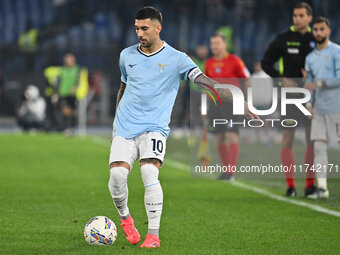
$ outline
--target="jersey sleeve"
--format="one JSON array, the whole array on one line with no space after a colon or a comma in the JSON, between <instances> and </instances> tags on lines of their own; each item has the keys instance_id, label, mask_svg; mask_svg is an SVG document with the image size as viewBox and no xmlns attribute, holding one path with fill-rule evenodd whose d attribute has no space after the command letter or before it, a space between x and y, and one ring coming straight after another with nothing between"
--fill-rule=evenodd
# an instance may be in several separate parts
<instances>
[{"instance_id":1,"label":"jersey sleeve","mask_svg":"<svg viewBox=\"0 0 340 255\"><path fill-rule=\"evenodd\" d=\"M242 78L249 78L250 76L250 74L247 68L244 63L241 59L237 58L236 61L237 65L236 63L235 68L236 70L235 71L237 75L237 77Z\"/></svg>"},{"instance_id":2,"label":"jersey sleeve","mask_svg":"<svg viewBox=\"0 0 340 255\"><path fill-rule=\"evenodd\" d=\"M188 79L188 75L190 71L196 68L198 68L196 64L193 62L191 58L184 53L181 53L179 58L178 67L179 77L180 75L181 80L186 80Z\"/></svg>"},{"instance_id":3,"label":"jersey sleeve","mask_svg":"<svg viewBox=\"0 0 340 255\"><path fill-rule=\"evenodd\" d=\"M121 74L121 82L125 83L126 85L127 81L127 75L125 67L125 59L124 55L125 56L124 52L121 52L119 60L119 66Z\"/></svg>"},{"instance_id":4,"label":"jersey sleeve","mask_svg":"<svg viewBox=\"0 0 340 255\"><path fill-rule=\"evenodd\" d=\"M279 37L277 37L270 43L261 62L262 69L269 75L274 78L279 77L280 77L280 72L278 71L274 68L274 64L278 61L281 56L281 52L280 41Z\"/></svg>"},{"instance_id":5,"label":"jersey sleeve","mask_svg":"<svg viewBox=\"0 0 340 255\"><path fill-rule=\"evenodd\" d=\"M305 63L305 67L304 68L307 73L307 76L306 83L311 82L312 82L313 76L313 74L311 69L310 62L311 55L309 55L311 54L307 55Z\"/></svg>"},{"instance_id":6,"label":"jersey sleeve","mask_svg":"<svg viewBox=\"0 0 340 255\"><path fill-rule=\"evenodd\" d=\"M333 79L326 80L327 87L331 88L335 87L339 87L340 85L340 80L339 82L340 74L340 48L337 48L333 55L334 58L333 59L334 66L335 78Z\"/></svg>"}]
</instances>

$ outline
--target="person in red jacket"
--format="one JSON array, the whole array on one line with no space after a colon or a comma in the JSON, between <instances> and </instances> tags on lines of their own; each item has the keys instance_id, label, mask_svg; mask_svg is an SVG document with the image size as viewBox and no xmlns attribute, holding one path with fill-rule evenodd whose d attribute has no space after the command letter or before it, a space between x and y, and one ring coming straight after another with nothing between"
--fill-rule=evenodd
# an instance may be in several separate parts
<instances>
[{"instance_id":1,"label":"person in red jacket","mask_svg":"<svg viewBox=\"0 0 340 255\"><path fill-rule=\"evenodd\" d=\"M213 56L205 62L205 74L209 77L221 83L226 83L234 85L241 88L241 81L237 78L248 78L250 74L243 61L237 56L227 52L227 42L223 34L215 33L210 37L210 47ZM232 166L236 168L239 155L239 140L238 135L239 129L239 125L217 125L216 127L210 126L208 127L208 131L215 134L217 138L217 148L222 164L230 170ZM233 106L231 102L223 102L223 106L216 106L210 102L208 114L209 118L221 118L229 120L233 119L233 122L240 122L240 116L233 115ZM234 171L229 171L221 174L220 179L233 180L234 178ZM212 120L208 122L211 124Z\"/></svg>"}]
</instances>

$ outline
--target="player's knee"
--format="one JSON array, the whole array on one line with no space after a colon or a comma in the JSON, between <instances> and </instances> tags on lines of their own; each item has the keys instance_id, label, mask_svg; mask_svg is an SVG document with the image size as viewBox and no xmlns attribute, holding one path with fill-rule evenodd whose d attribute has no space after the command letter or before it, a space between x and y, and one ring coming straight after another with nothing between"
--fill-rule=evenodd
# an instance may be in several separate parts
<instances>
[{"instance_id":1,"label":"player's knee","mask_svg":"<svg viewBox=\"0 0 340 255\"><path fill-rule=\"evenodd\" d=\"M129 170L124 167L114 167L110 169L110 174L109 185L108 185L111 192L116 189L120 189L120 187L126 183L128 174L129 174Z\"/></svg>"},{"instance_id":2,"label":"player's knee","mask_svg":"<svg viewBox=\"0 0 340 255\"><path fill-rule=\"evenodd\" d=\"M153 164L147 163L149 164L145 164L141 165L141 173L143 182L145 187L149 187L149 186L158 184L159 182L158 178L159 174L159 169Z\"/></svg>"}]
</instances>

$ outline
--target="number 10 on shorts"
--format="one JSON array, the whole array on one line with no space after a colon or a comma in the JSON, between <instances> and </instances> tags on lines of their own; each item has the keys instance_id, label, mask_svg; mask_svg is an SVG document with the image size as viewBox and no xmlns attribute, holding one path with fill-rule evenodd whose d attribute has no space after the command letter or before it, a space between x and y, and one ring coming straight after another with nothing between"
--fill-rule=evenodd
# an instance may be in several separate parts
<instances>
[{"instance_id":1,"label":"number 10 on shorts","mask_svg":"<svg viewBox=\"0 0 340 255\"><path fill-rule=\"evenodd\" d=\"M156 152L156 150L160 153L164 152L163 151L163 142L161 140L151 139L153 146L153 152Z\"/></svg>"}]
</instances>

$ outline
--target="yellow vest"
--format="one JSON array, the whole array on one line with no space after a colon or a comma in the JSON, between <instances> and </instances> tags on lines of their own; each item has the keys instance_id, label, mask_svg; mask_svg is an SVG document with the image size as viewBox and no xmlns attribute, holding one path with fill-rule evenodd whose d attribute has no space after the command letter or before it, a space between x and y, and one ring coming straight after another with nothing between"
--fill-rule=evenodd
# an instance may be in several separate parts
<instances>
[{"instance_id":1,"label":"yellow vest","mask_svg":"<svg viewBox=\"0 0 340 255\"><path fill-rule=\"evenodd\" d=\"M19 36L18 43L20 50L27 52L31 52L36 51L37 47L37 43L38 31L37 29L30 29L30 30L26 32Z\"/></svg>"},{"instance_id":2,"label":"yellow vest","mask_svg":"<svg viewBox=\"0 0 340 255\"><path fill-rule=\"evenodd\" d=\"M79 101L83 99L86 96L89 89L88 74L88 69L86 68L81 68L80 72L79 83L76 93L76 97Z\"/></svg>"},{"instance_id":3,"label":"yellow vest","mask_svg":"<svg viewBox=\"0 0 340 255\"><path fill-rule=\"evenodd\" d=\"M52 96L53 92L54 92L54 88L56 81L60 74L61 67L57 66L50 66L44 69L44 75L47 80L49 84L49 86L45 89L45 93L48 97Z\"/></svg>"}]
</instances>

